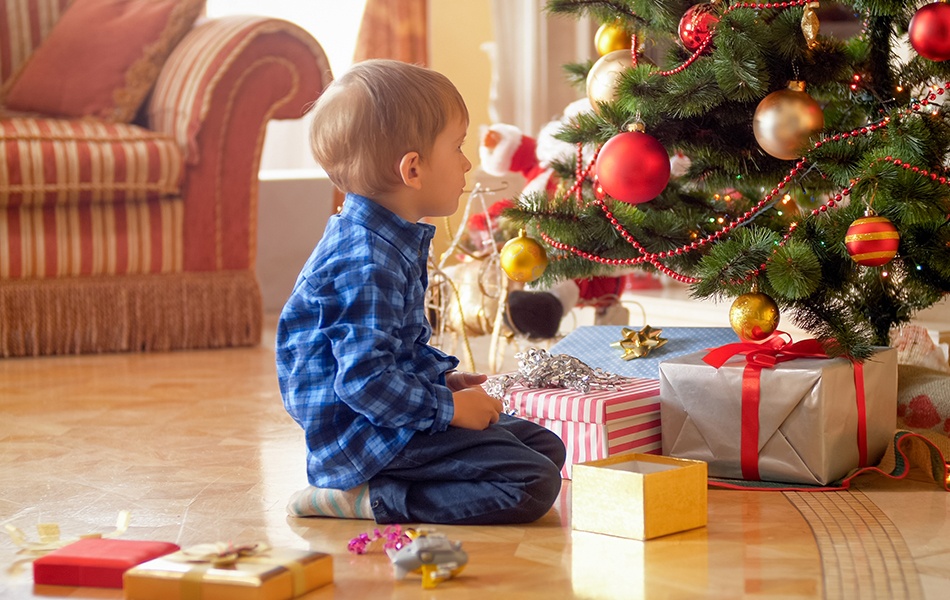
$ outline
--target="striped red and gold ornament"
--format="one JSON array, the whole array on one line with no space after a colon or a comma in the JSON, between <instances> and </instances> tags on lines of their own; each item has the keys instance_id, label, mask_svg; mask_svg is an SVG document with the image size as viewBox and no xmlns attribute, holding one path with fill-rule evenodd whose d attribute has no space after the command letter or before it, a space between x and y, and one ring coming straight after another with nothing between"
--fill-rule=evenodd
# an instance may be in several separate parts
<instances>
[{"instance_id":1,"label":"striped red and gold ornament","mask_svg":"<svg viewBox=\"0 0 950 600\"><path fill-rule=\"evenodd\" d=\"M884 217L871 214L854 221L847 231L845 242L848 251L854 261L863 266L881 266L886 264L896 256L900 241L899 232L890 220Z\"/></svg>"}]
</instances>

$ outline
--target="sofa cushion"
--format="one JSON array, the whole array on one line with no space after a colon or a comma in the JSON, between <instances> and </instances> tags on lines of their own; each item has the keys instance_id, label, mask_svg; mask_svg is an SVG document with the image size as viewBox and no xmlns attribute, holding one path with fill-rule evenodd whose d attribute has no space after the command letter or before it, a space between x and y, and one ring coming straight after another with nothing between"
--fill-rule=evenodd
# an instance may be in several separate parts
<instances>
[{"instance_id":1,"label":"sofa cushion","mask_svg":"<svg viewBox=\"0 0 950 600\"><path fill-rule=\"evenodd\" d=\"M183 254L183 201L179 198L165 198L160 200L134 201L106 204L0 207L0 284L10 280L30 280L87 276L181 273Z\"/></svg>"},{"instance_id":2,"label":"sofa cushion","mask_svg":"<svg viewBox=\"0 0 950 600\"><path fill-rule=\"evenodd\" d=\"M182 154L176 142L170 137L134 125L105 123L88 119L68 120L41 118L0 118L0 207L97 204L152 200L179 195L184 167Z\"/></svg>"},{"instance_id":3,"label":"sofa cushion","mask_svg":"<svg viewBox=\"0 0 950 600\"><path fill-rule=\"evenodd\" d=\"M0 82L7 82L39 45L58 20L70 0L0 0ZM0 85L0 104L4 91Z\"/></svg>"},{"instance_id":4,"label":"sofa cushion","mask_svg":"<svg viewBox=\"0 0 950 600\"><path fill-rule=\"evenodd\" d=\"M41 44L6 86L5 105L11 110L35 112L46 115L68 117L93 116L116 122L131 122L156 79L168 54L191 28L204 7L204 0L74 0Z\"/></svg>"}]
</instances>

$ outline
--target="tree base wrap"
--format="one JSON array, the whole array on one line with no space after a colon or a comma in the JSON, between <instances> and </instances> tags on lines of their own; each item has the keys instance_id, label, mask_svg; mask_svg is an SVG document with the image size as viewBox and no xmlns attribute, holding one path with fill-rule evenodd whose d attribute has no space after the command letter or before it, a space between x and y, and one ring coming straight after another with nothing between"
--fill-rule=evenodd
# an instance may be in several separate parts
<instances>
[{"instance_id":1,"label":"tree base wrap","mask_svg":"<svg viewBox=\"0 0 950 600\"><path fill-rule=\"evenodd\" d=\"M250 270L112 277L84 277L0 282L0 357L10 357L117 352L163 351L257 345L261 338L263 316L261 296L256 278Z\"/></svg>"},{"instance_id":2,"label":"tree base wrap","mask_svg":"<svg viewBox=\"0 0 950 600\"><path fill-rule=\"evenodd\" d=\"M652 323L653 327L662 329L662 337L669 341L661 348L657 348L650 352L648 356L631 360L623 360L623 351L610 345L624 339L622 331L627 326L605 325L582 326L577 328L549 348L550 354L567 354L578 358L593 368L600 368L608 372L626 377L633 377L659 379L659 364L673 357L739 341L736 333L729 327L661 327L663 323Z\"/></svg>"},{"instance_id":3,"label":"tree base wrap","mask_svg":"<svg viewBox=\"0 0 950 600\"><path fill-rule=\"evenodd\" d=\"M950 438L931 430L914 430L898 429L878 465L855 469L842 479L826 485L811 486L759 481L748 481L719 478L710 478L708 484L713 487L729 489L753 489L763 491L789 491L822 492L846 490L859 477L865 480L870 480L870 476L878 476L896 480L930 480L946 491L950 491L950 465L946 464L950 457Z\"/></svg>"},{"instance_id":4,"label":"tree base wrap","mask_svg":"<svg viewBox=\"0 0 950 600\"><path fill-rule=\"evenodd\" d=\"M776 360L772 368L757 368L758 410L753 410L749 401L743 402L743 387L747 401L751 396L747 359L741 356L717 369L703 361L706 351L670 359L660 365L661 411L663 454L708 462L710 477L742 480L757 477L766 481L822 486L839 480L855 469L881 460L896 428L896 394L897 351L890 348L880 349L862 365L865 411L859 411L860 397L853 363L847 359L806 357ZM757 469L749 469L749 439L750 432L758 452ZM743 431L747 435L745 473L743 469Z\"/></svg>"}]
</instances>

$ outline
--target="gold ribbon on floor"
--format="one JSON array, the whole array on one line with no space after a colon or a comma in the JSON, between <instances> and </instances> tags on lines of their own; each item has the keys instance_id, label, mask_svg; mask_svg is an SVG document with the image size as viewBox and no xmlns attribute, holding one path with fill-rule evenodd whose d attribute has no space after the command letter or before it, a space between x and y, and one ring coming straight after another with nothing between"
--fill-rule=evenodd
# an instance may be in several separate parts
<instances>
[{"instance_id":1,"label":"gold ribbon on floor","mask_svg":"<svg viewBox=\"0 0 950 600\"><path fill-rule=\"evenodd\" d=\"M660 337L663 329L655 329L646 324L639 332L629 328L622 328L622 332L623 339L617 342L612 343L611 347L617 348L623 350L622 360L629 360L647 357L652 350L663 346L668 340Z\"/></svg>"},{"instance_id":2,"label":"gold ribbon on floor","mask_svg":"<svg viewBox=\"0 0 950 600\"><path fill-rule=\"evenodd\" d=\"M73 538L62 539L59 523L40 523L36 525L39 541L30 541L22 530L14 526L7 524L5 528L14 543L22 549L19 551L37 555L45 554L84 538L111 538L123 535L130 525L131 515L129 511L123 510L118 513L115 531L105 534L86 534Z\"/></svg>"}]
</instances>

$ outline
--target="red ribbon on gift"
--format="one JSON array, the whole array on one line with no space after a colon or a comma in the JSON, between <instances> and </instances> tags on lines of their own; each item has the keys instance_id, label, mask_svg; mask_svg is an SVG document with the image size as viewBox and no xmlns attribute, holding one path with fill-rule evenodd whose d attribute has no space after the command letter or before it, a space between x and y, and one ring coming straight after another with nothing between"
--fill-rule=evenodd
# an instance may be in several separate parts
<instances>
[{"instance_id":1,"label":"red ribbon on gift","mask_svg":"<svg viewBox=\"0 0 950 600\"><path fill-rule=\"evenodd\" d=\"M741 428L740 459L743 478L747 480L759 480L758 455L760 390L761 370L767 368L774 368L777 364L801 358L830 358L818 340L808 339L793 343L786 340L781 333L761 342L743 342L728 344L711 350L703 357L703 361L718 369L733 357L740 354L745 355L747 362L743 372L741 407ZM852 359L858 415L857 441L860 467L867 467L867 424L863 364Z\"/></svg>"}]
</instances>

